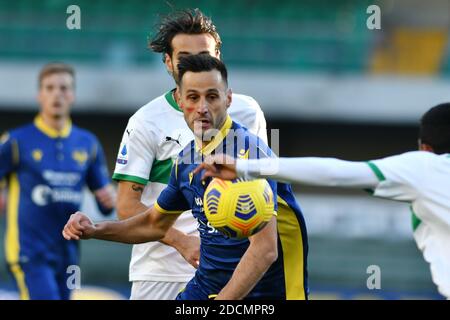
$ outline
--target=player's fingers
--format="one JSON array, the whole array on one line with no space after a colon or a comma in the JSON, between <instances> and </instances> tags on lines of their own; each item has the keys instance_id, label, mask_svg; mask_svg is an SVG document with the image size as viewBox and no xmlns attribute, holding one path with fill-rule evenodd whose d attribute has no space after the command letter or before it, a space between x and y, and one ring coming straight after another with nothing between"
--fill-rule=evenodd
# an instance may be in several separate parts
<instances>
[{"instance_id":1,"label":"player's fingers","mask_svg":"<svg viewBox=\"0 0 450 320\"><path fill-rule=\"evenodd\" d=\"M210 177L215 177L219 175L215 172L213 172L209 170L208 170L203 174L202 179L203 181Z\"/></svg>"},{"instance_id":2,"label":"player's fingers","mask_svg":"<svg viewBox=\"0 0 450 320\"><path fill-rule=\"evenodd\" d=\"M73 224L69 224L67 230L71 232L74 235L81 236L83 231L78 228ZM83 229L84 231L84 226Z\"/></svg>"},{"instance_id":3,"label":"player's fingers","mask_svg":"<svg viewBox=\"0 0 450 320\"><path fill-rule=\"evenodd\" d=\"M199 172L205 168L205 164L203 163L200 164L194 169L193 174L195 175L199 173Z\"/></svg>"},{"instance_id":4,"label":"player's fingers","mask_svg":"<svg viewBox=\"0 0 450 320\"><path fill-rule=\"evenodd\" d=\"M66 233L64 228L62 231L62 233L63 237L67 240L70 240L70 238Z\"/></svg>"},{"instance_id":5,"label":"player's fingers","mask_svg":"<svg viewBox=\"0 0 450 320\"><path fill-rule=\"evenodd\" d=\"M68 240L79 240L79 237L70 230L70 226L68 225L66 225L64 229L65 238Z\"/></svg>"},{"instance_id":6,"label":"player's fingers","mask_svg":"<svg viewBox=\"0 0 450 320\"><path fill-rule=\"evenodd\" d=\"M81 219L76 219L76 221L75 219L71 225L71 227L75 230L79 231L81 234L82 230L83 232L85 228L81 223L82 223Z\"/></svg>"}]
</instances>

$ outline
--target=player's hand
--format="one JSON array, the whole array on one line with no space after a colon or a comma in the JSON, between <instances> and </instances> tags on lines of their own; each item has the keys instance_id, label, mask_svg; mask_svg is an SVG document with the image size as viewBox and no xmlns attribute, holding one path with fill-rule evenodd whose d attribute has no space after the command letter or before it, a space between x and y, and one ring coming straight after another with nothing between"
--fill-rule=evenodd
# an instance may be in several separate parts
<instances>
[{"instance_id":1,"label":"player's hand","mask_svg":"<svg viewBox=\"0 0 450 320\"><path fill-rule=\"evenodd\" d=\"M225 180L232 180L237 178L236 165L236 160L230 156L222 154L217 155L209 156L195 169L193 173L196 174L202 170L206 170L205 171L201 179L204 180L209 177L216 177Z\"/></svg>"},{"instance_id":2,"label":"player's hand","mask_svg":"<svg viewBox=\"0 0 450 320\"><path fill-rule=\"evenodd\" d=\"M81 212L77 212L71 215L62 232L63 236L66 240L73 240L88 239L92 237L95 231L95 226L91 220L86 215Z\"/></svg>"},{"instance_id":3,"label":"player's hand","mask_svg":"<svg viewBox=\"0 0 450 320\"><path fill-rule=\"evenodd\" d=\"M114 208L116 201L116 194L115 190L113 186L109 184L109 185L106 186L100 189L95 191L94 193L97 200L103 207L107 209L111 209Z\"/></svg>"},{"instance_id":4,"label":"player's hand","mask_svg":"<svg viewBox=\"0 0 450 320\"><path fill-rule=\"evenodd\" d=\"M180 244L177 248L177 251L182 255L185 260L195 268L197 269L199 265L200 253L200 240L198 236L188 235L187 235Z\"/></svg>"}]
</instances>

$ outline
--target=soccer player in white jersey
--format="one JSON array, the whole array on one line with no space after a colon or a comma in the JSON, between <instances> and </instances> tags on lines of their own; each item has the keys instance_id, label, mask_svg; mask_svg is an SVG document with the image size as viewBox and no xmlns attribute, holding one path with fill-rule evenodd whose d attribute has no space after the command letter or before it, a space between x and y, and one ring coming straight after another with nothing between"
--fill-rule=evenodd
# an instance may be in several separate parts
<instances>
[{"instance_id":1,"label":"soccer player in white jersey","mask_svg":"<svg viewBox=\"0 0 450 320\"><path fill-rule=\"evenodd\" d=\"M345 187L371 189L374 196L411 203L412 219L415 240L425 259L429 264L433 281L442 295L450 300L450 102L432 108L422 116L419 137L419 151L414 151L381 159L364 162L352 162L329 158L317 158L313 157L252 160L236 160L219 155L210 158L196 169L196 174L205 168L204 177L212 176L224 179L234 179L238 176L248 178L269 178L285 181L318 186Z\"/></svg>"},{"instance_id":2,"label":"soccer player in white jersey","mask_svg":"<svg viewBox=\"0 0 450 320\"><path fill-rule=\"evenodd\" d=\"M181 110L177 104L177 93L174 89L154 99L142 107L130 118L122 139L118 154L116 166L113 177L118 183L118 194L117 211L120 219L125 219L144 211L153 204L168 182L172 166L172 161L187 143L193 139L193 135L186 124ZM128 279L132 282L131 299L175 299L178 293L193 276L199 255L199 241L197 231L197 223L190 212L186 212L177 221L174 226L160 242L145 243L133 246ZM170 74L177 80L177 66L180 57L193 54L207 53L215 57L220 58L221 39L212 21L199 10L195 9L176 12L162 20L157 33L149 45L154 52L162 53L164 62ZM233 101L228 112L233 119L267 142L266 123L262 110L256 101L251 97L233 93Z\"/></svg>"}]
</instances>

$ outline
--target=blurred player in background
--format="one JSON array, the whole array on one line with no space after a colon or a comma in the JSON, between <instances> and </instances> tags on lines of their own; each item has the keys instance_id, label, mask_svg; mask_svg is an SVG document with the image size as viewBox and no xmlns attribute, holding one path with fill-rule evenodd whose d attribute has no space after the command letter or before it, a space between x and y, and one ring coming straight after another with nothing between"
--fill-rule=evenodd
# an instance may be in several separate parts
<instances>
[{"instance_id":1,"label":"blurred player in background","mask_svg":"<svg viewBox=\"0 0 450 320\"><path fill-rule=\"evenodd\" d=\"M275 210L279 213L275 219L275 213L268 225L251 237L243 239L229 238L210 226L204 213L202 198L209 183L203 183L199 177L194 177L192 173L203 158L212 153L225 150L233 157L268 157L272 152L263 141L231 119L227 112L233 97L228 85L226 67L221 61L207 54L182 57L178 66L180 80L177 88L185 120L195 137L180 153L171 171L168 186L162 191L154 205L145 212L122 221L98 223L94 225L83 213L77 213L71 216L62 233L66 239L93 238L130 243L160 240L181 214L192 208L192 214L198 221L201 243L200 263L195 275L176 299L185 300L230 299L307 299L306 257L307 253L307 237L303 217L289 185L269 181L274 193Z\"/></svg>"},{"instance_id":2,"label":"blurred player in background","mask_svg":"<svg viewBox=\"0 0 450 320\"><path fill-rule=\"evenodd\" d=\"M186 144L193 139L193 134L186 125L182 111L176 101L176 88L151 101L141 108L130 118L122 138L113 179L118 181L118 198L117 207L119 219L125 219L143 212L156 201L162 190L167 186L174 159ZM174 299L192 277L198 265L199 241L197 234L197 223L190 212L185 212L160 242L145 243L133 246L128 279L132 282L131 299ZM204 52L220 59L221 39L212 20L196 9L172 13L162 20L154 37L148 46L155 52L163 54L163 59L168 71L176 81L178 72L176 67L180 57ZM258 103L251 97L233 93L233 101L229 110L231 117L267 142L266 125L265 118Z\"/></svg>"},{"instance_id":3,"label":"blurred player in background","mask_svg":"<svg viewBox=\"0 0 450 320\"><path fill-rule=\"evenodd\" d=\"M92 133L72 125L70 118L70 110L75 98L75 77L73 67L64 64L55 63L44 66L39 75L39 86L38 99L40 110L33 123L14 129L4 134L0 140L0 179L8 177L7 222L5 242L6 259L10 270L16 281L22 299L70 299L70 291L67 284L67 266L78 264L78 242L67 242L59 232L72 212L79 209L82 202L83 187L88 186L94 193L100 209L105 214L112 212L115 200L102 148L96 137Z\"/></svg>"},{"instance_id":4,"label":"blurred player in background","mask_svg":"<svg viewBox=\"0 0 450 320\"><path fill-rule=\"evenodd\" d=\"M254 160L236 160L219 155L214 156L198 167L197 172L205 168L204 177L219 177L223 179L234 179L238 176L248 178L269 178L303 184L318 186L363 188L372 190L374 196L411 203L412 219L415 240L425 259L430 265L432 278L441 294L450 300L450 102L432 108L422 116L420 125L419 150L368 162L352 162L329 158L289 158Z\"/></svg>"}]
</instances>

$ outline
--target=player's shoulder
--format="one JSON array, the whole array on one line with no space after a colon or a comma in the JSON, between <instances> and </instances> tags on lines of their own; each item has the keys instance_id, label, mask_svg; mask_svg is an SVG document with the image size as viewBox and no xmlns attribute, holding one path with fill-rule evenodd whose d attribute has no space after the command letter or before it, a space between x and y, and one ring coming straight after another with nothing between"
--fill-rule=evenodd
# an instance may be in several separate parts
<instances>
[{"instance_id":1,"label":"player's shoulder","mask_svg":"<svg viewBox=\"0 0 450 320\"><path fill-rule=\"evenodd\" d=\"M28 123L15 128L11 129L0 133L0 142L5 142L10 139L30 139L30 136L34 135L34 133L35 127L33 123Z\"/></svg>"},{"instance_id":2,"label":"player's shoulder","mask_svg":"<svg viewBox=\"0 0 450 320\"><path fill-rule=\"evenodd\" d=\"M130 117L130 121L145 123L150 122L160 123L160 120L167 121L167 113L171 112L171 108L176 108L176 106L172 107L168 99L168 95L171 95L171 91L170 91L160 96L155 98L147 103L141 107ZM172 104L175 104L174 100Z\"/></svg>"},{"instance_id":3,"label":"player's shoulder","mask_svg":"<svg viewBox=\"0 0 450 320\"><path fill-rule=\"evenodd\" d=\"M253 97L246 95L234 93L232 95L232 102L230 106L230 112L236 110L236 111L240 110L244 110L248 112L255 112L253 113L261 112L261 108L259 104Z\"/></svg>"},{"instance_id":4,"label":"player's shoulder","mask_svg":"<svg viewBox=\"0 0 450 320\"><path fill-rule=\"evenodd\" d=\"M390 156L384 158L368 161L369 166L377 171L380 170L383 175L387 172L395 172L398 174L403 173L404 175L415 176L424 173L427 169L435 166L440 160L440 156L431 152L425 151L410 151L401 154Z\"/></svg>"},{"instance_id":5,"label":"player's shoulder","mask_svg":"<svg viewBox=\"0 0 450 320\"><path fill-rule=\"evenodd\" d=\"M233 121L232 130L234 130L234 135L236 136L240 136L242 141L243 137L247 143L250 150L254 150L254 151L259 154L262 150L263 153L267 155L271 155L272 151L268 145L258 136L253 133L245 127L236 122Z\"/></svg>"},{"instance_id":6,"label":"player's shoulder","mask_svg":"<svg viewBox=\"0 0 450 320\"><path fill-rule=\"evenodd\" d=\"M407 162L412 164L416 161L431 161L436 160L440 158L440 155L438 155L432 152L426 151L416 150L418 151L411 151L400 154L395 156L389 157L387 158L391 158L396 160L399 161Z\"/></svg>"}]
</instances>

